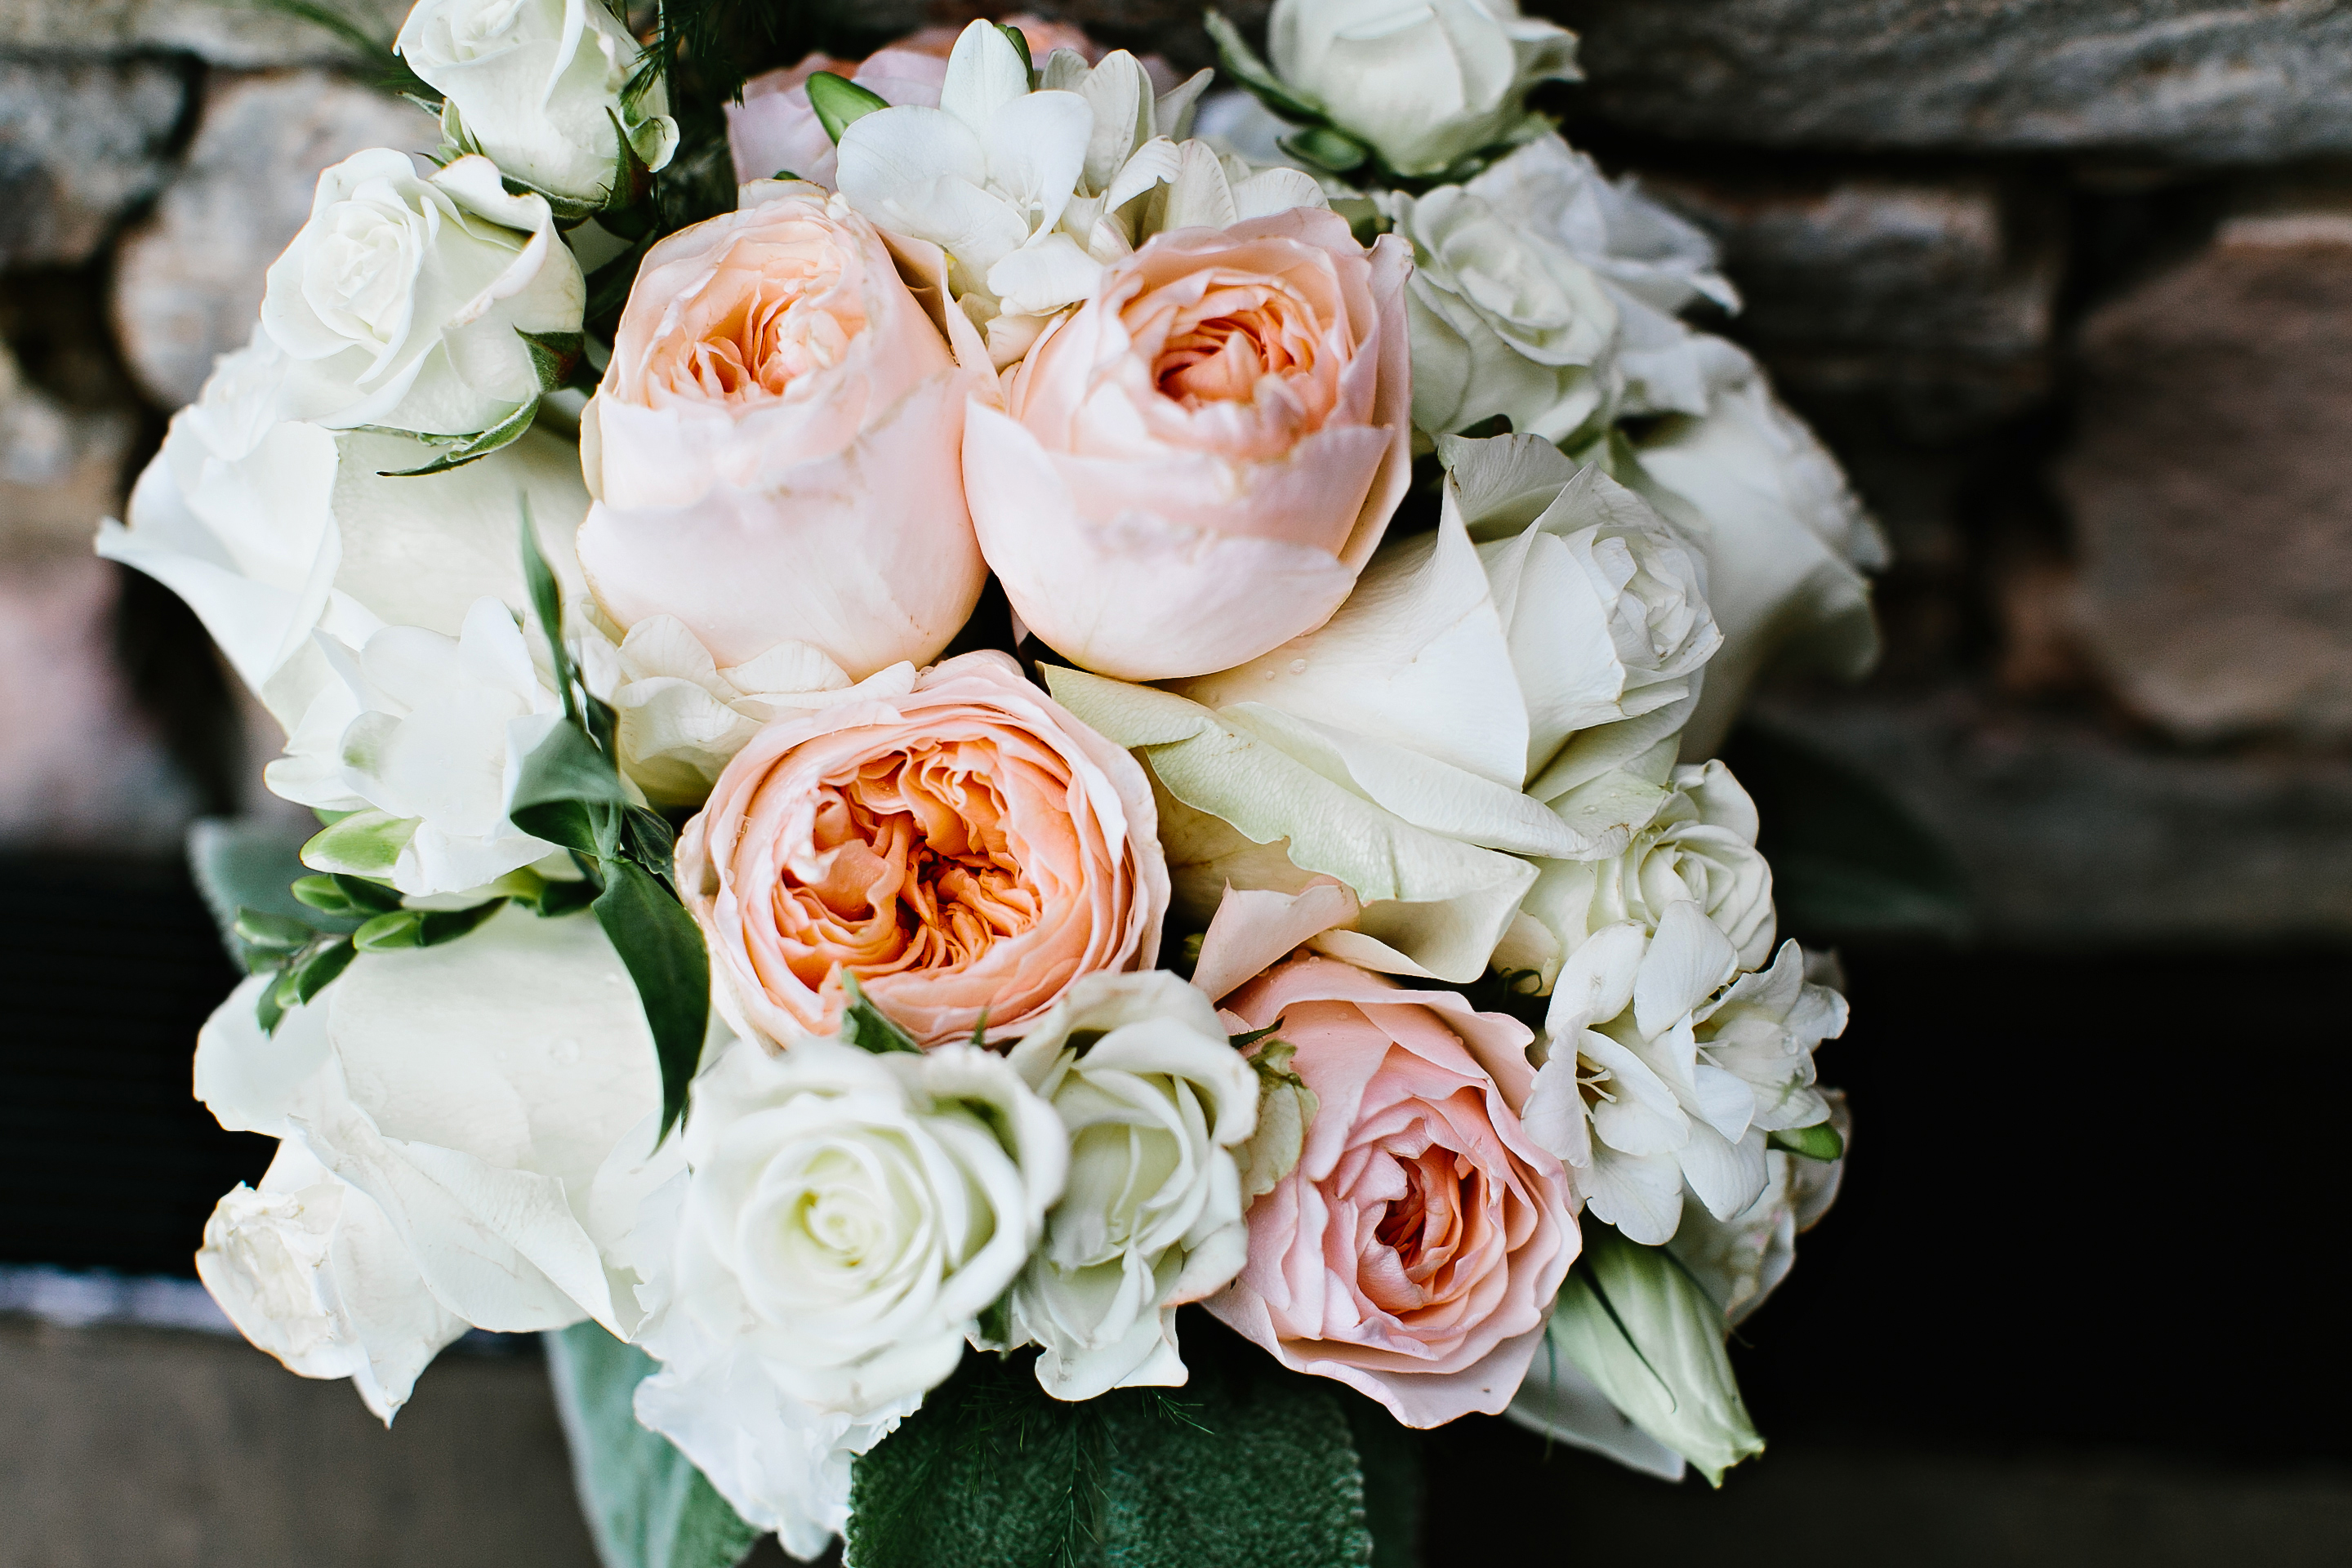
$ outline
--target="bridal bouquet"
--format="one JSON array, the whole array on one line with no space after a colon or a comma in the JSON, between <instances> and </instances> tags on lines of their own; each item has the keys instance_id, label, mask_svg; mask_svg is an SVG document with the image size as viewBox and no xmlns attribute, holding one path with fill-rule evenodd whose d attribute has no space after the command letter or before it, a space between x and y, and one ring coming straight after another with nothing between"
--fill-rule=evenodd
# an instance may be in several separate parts
<instances>
[{"instance_id":1,"label":"bridal bouquet","mask_svg":"<svg viewBox=\"0 0 2352 1568\"><path fill-rule=\"evenodd\" d=\"M1740 351L1680 319L1696 300L1737 303L1704 237L1564 144L1528 93L1574 73L1573 36L1493 0L1277 0L1264 58L1212 14L1235 94L1034 18L971 25L772 70L791 25L761 5L673 5L644 36L593 0L420 0L394 46L438 145L363 152L325 171L245 347L224 357L98 545L176 590L288 738L267 785L321 818L299 880L247 897L234 932L252 972L199 1036L194 1088L224 1125L280 1140L266 1177L220 1200L197 1269L243 1332L302 1375L346 1379L389 1422L435 1354L470 1329L544 1331L599 1548L613 1565L730 1563L763 1531L805 1557L842 1533L852 1563L1404 1562L1413 1494L1400 1433L1490 1412L1669 1478L1760 1451L1723 1347L1835 1194L1847 1121L1812 1060L1846 1018L1826 963L1777 934L1755 804L1714 753L1758 670L1797 655L1858 670L1875 649L1865 580L1882 547L1832 463Z\"/></svg>"}]
</instances>

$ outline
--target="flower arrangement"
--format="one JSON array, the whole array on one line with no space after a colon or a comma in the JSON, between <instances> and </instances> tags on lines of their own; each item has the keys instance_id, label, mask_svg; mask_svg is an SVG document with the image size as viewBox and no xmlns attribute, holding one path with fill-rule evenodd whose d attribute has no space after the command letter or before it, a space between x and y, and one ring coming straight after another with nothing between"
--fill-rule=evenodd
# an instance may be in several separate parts
<instances>
[{"instance_id":1,"label":"flower arrangement","mask_svg":"<svg viewBox=\"0 0 2352 1568\"><path fill-rule=\"evenodd\" d=\"M346 1379L389 1422L435 1354L469 1329L545 1331L599 1544L612 1564L728 1563L764 1531L805 1556L845 1534L851 1563L1362 1563L1399 1548L1395 1432L1492 1412L1661 1475L1721 1472L1760 1448L1723 1349L1835 1194L1848 1122L1812 1059L1846 1017L1825 961L1780 941L1756 805L1715 752L1756 673L1795 654L1857 671L1875 652L1865 576L1884 549L1832 461L1738 349L1681 319L1698 301L1737 305L1705 237L1566 145L1528 93L1575 73L1574 37L1502 3L1276 0L1265 58L1212 13L1234 92L1035 19L979 23L766 72L744 7L674 5L646 37L591 0L419 0L395 47L439 120L436 152L365 151L321 175L310 220L271 269L258 324L184 412L99 549L174 588L288 738L268 787L322 817L299 880L249 900L235 929L252 972L199 1036L194 1086L223 1124L281 1141L266 1177L220 1200L197 1268L243 1332L302 1375Z\"/></svg>"}]
</instances>

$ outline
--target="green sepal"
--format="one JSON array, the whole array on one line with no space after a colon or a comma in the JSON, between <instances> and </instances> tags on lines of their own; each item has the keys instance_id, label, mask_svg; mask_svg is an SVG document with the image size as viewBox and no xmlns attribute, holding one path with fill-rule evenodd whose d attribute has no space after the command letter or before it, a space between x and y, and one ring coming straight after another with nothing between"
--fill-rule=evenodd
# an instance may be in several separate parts
<instances>
[{"instance_id":1,"label":"green sepal","mask_svg":"<svg viewBox=\"0 0 2352 1568\"><path fill-rule=\"evenodd\" d=\"M293 881L289 889L295 899L323 914L339 919L363 919L401 906L401 894L381 883L355 876L326 874L302 877Z\"/></svg>"},{"instance_id":2,"label":"green sepal","mask_svg":"<svg viewBox=\"0 0 2352 1568\"><path fill-rule=\"evenodd\" d=\"M351 938L358 951L369 952L389 951L420 946L424 911L405 909L381 914L364 922Z\"/></svg>"},{"instance_id":3,"label":"green sepal","mask_svg":"<svg viewBox=\"0 0 2352 1568\"><path fill-rule=\"evenodd\" d=\"M1021 60L1024 68L1034 83L1036 69L1030 47L1024 33L1019 27L998 21L993 26L1013 48Z\"/></svg>"},{"instance_id":4,"label":"green sepal","mask_svg":"<svg viewBox=\"0 0 2352 1568\"><path fill-rule=\"evenodd\" d=\"M812 107L827 135L837 144L848 125L872 112L890 107L886 99L834 72L820 71L811 75L804 87Z\"/></svg>"},{"instance_id":5,"label":"green sepal","mask_svg":"<svg viewBox=\"0 0 2352 1568\"><path fill-rule=\"evenodd\" d=\"M845 969L841 977L845 1000L838 1027L838 1037L843 1042L877 1055L896 1052L920 1053L920 1047L911 1036L879 1009L866 994L856 976Z\"/></svg>"},{"instance_id":6,"label":"green sepal","mask_svg":"<svg viewBox=\"0 0 2352 1568\"><path fill-rule=\"evenodd\" d=\"M290 953L312 941L317 934L315 929L296 919L247 907L239 910L233 928L235 935L248 947L260 952L282 954Z\"/></svg>"},{"instance_id":7,"label":"green sepal","mask_svg":"<svg viewBox=\"0 0 2352 1568\"><path fill-rule=\"evenodd\" d=\"M1823 1162L1833 1162L1844 1156L1843 1138L1831 1122L1825 1121L1807 1127L1772 1131L1768 1137L1768 1146L1804 1158Z\"/></svg>"},{"instance_id":8,"label":"green sepal","mask_svg":"<svg viewBox=\"0 0 2352 1568\"><path fill-rule=\"evenodd\" d=\"M395 817L389 813L373 809L352 813L307 840L301 850L301 862L314 870L364 879L388 875L421 824L421 819Z\"/></svg>"},{"instance_id":9,"label":"green sepal","mask_svg":"<svg viewBox=\"0 0 2352 1568\"><path fill-rule=\"evenodd\" d=\"M628 860L610 858L604 863L604 889L590 907L632 978L654 1039L663 1090L661 1137L666 1137L684 1114L688 1086L699 1062L708 1023L709 980L709 957L699 928L681 904L647 872Z\"/></svg>"},{"instance_id":10,"label":"green sepal","mask_svg":"<svg viewBox=\"0 0 2352 1568\"><path fill-rule=\"evenodd\" d=\"M295 1001L306 1004L347 969L356 955L356 949L351 938L336 938L319 945L310 957L289 969L288 978L293 984Z\"/></svg>"},{"instance_id":11,"label":"green sepal","mask_svg":"<svg viewBox=\"0 0 2352 1568\"><path fill-rule=\"evenodd\" d=\"M484 458L514 443L530 429L536 416L539 402L535 396L518 405L514 411L497 424L473 435L456 437L415 432L401 432L446 450L429 463L411 469L381 471L379 477L422 477L448 471Z\"/></svg>"},{"instance_id":12,"label":"green sepal","mask_svg":"<svg viewBox=\"0 0 2352 1568\"><path fill-rule=\"evenodd\" d=\"M570 384L576 369L584 358L585 340L582 331L538 333L517 330L518 335L526 344L543 391L555 391Z\"/></svg>"},{"instance_id":13,"label":"green sepal","mask_svg":"<svg viewBox=\"0 0 2352 1568\"><path fill-rule=\"evenodd\" d=\"M1325 114L1320 105L1293 90L1249 45L1231 21L1213 7L1203 14L1203 25L1217 47L1221 64L1227 74L1279 116L1301 123L1321 123Z\"/></svg>"},{"instance_id":14,"label":"green sepal","mask_svg":"<svg viewBox=\"0 0 2352 1568\"><path fill-rule=\"evenodd\" d=\"M279 999L279 985L272 984L262 988L257 1000L256 1016L258 1026L265 1036L273 1036L283 1021L287 1009L286 1005Z\"/></svg>"},{"instance_id":15,"label":"green sepal","mask_svg":"<svg viewBox=\"0 0 2352 1568\"><path fill-rule=\"evenodd\" d=\"M1662 1247L1641 1247L1604 1226L1589 1222L1583 1228L1583 1252L1559 1292L1538 1356L1554 1352L1581 1370L1633 1425L1693 1464L1715 1486L1730 1467L1765 1448L1741 1399L1725 1346L1726 1328L1721 1311L1677 1259Z\"/></svg>"},{"instance_id":16,"label":"green sepal","mask_svg":"<svg viewBox=\"0 0 2352 1568\"><path fill-rule=\"evenodd\" d=\"M1315 125L1279 139L1279 146L1302 160L1336 174L1346 174L1361 168L1371 157L1371 152L1362 142L1328 125Z\"/></svg>"}]
</instances>

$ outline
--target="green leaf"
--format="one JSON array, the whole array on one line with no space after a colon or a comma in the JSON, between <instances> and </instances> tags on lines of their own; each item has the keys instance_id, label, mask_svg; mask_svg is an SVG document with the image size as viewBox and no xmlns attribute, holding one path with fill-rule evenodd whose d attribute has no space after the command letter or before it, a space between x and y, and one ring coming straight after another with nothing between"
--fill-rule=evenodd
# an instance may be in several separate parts
<instances>
[{"instance_id":1,"label":"green leaf","mask_svg":"<svg viewBox=\"0 0 2352 1568\"><path fill-rule=\"evenodd\" d=\"M1725 1347L1722 1312L1665 1249L1639 1246L1599 1223L1584 1226L1584 1251L1565 1282L1546 1331L1551 1350L1579 1368L1643 1431L1683 1457L1717 1486L1725 1470L1764 1448L1740 1397Z\"/></svg>"},{"instance_id":2,"label":"green leaf","mask_svg":"<svg viewBox=\"0 0 2352 1568\"><path fill-rule=\"evenodd\" d=\"M460 910L425 911L417 928L416 945L428 947L457 940L477 929L499 911L508 900L502 898L494 898L482 903Z\"/></svg>"},{"instance_id":3,"label":"green leaf","mask_svg":"<svg viewBox=\"0 0 2352 1568\"><path fill-rule=\"evenodd\" d=\"M514 411L493 426L467 437L452 438L411 432L407 433L447 449L430 462L412 469L382 471L379 477L420 477L446 472L486 458L520 439L530 427L538 411L536 397L519 404Z\"/></svg>"},{"instance_id":4,"label":"green leaf","mask_svg":"<svg viewBox=\"0 0 2352 1568\"><path fill-rule=\"evenodd\" d=\"M241 909L250 908L299 920L312 927L347 932L358 920L328 915L301 903L289 889L305 869L299 858L303 840L299 829L244 819L205 818L190 826L186 850L194 882L215 922L234 962L244 967L249 952L232 929Z\"/></svg>"},{"instance_id":5,"label":"green leaf","mask_svg":"<svg viewBox=\"0 0 2352 1568\"><path fill-rule=\"evenodd\" d=\"M283 1020L287 1009L278 994L279 987L274 985L262 988L257 1002L256 1015L259 1026L266 1036L273 1035Z\"/></svg>"},{"instance_id":6,"label":"green leaf","mask_svg":"<svg viewBox=\"0 0 2352 1568\"><path fill-rule=\"evenodd\" d=\"M358 952L368 952L400 950L422 945L421 930L425 912L414 910L401 910L382 914L364 922L353 935L352 940Z\"/></svg>"},{"instance_id":7,"label":"green leaf","mask_svg":"<svg viewBox=\"0 0 2352 1568\"><path fill-rule=\"evenodd\" d=\"M1235 82L1254 94L1276 114L1300 123L1321 122L1324 114L1320 106L1289 88L1246 42L1234 24L1213 7L1204 13L1203 25L1217 47L1221 66Z\"/></svg>"},{"instance_id":8,"label":"green leaf","mask_svg":"<svg viewBox=\"0 0 2352 1568\"><path fill-rule=\"evenodd\" d=\"M526 584L533 613L551 648L551 669L566 718L576 726L580 718L574 693L574 677L568 649L562 641L561 589L537 539L527 494L519 493L519 546Z\"/></svg>"},{"instance_id":9,"label":"green leaf","mask_svg":"<svg viewBox=\"0 0 2352 1568\"><path fill-rule=\"evenodd\" d=\"M1375 1562L1365 1484L1339 1386L1290 1373L1199 1314L1187 1312L1183 1344L1192 1379L1181 1390L1123 1389L1079 1405L1053 1400L1036 1386L1031 1356L974 1354L893 1434L855 1462L846 1560L863 1568L1261 1568L1265 1565L1368 1568ZM1383 1543L1379 1568L1411 1568L1410 1542ZM1391 1528L1409 1522L1410 1509L1382 1508Z\"/></svg>"},{"instance_id":10,"label":"green leaf","mask_svg":"<svg viewBox=\"0 0 2352 1568\"><path fill-rule=\"evenodd\" d=\"M301 847L300 862L315 870L362 878L383 877L390 872L420 825L420 819L397 817L378 809L352 813L313 837Z\"/></svg>"},{"instance_id":11,"label":"green leaf","mask_svg":"<svg viewBox=\"0 0 2352 1568\"><path fill-rule=\"evenodd\" d=\"M709 958L698 926L677 900L646 872L627 860L609 859L603 865L606 886L591 908L632 977L654 1038L663 1088L661 1135L665 1137L684 1113L688 1087L699 1062L707 1027L709 983Z\"/></svg>"},{"instance_id":12,"label":"green leaf","mask_svg":"<svg viewBox=\"0 0 2352 1568\"><path fill-rule=\"evenodd\" d=\"M628 803L610 755L599 750L577 724L568 721L555 724L523 760L509 805L509 816L520 830L567 849L602 856L612 851L604 837L614 829L607 822Z\"/></svg>"},{"instance_id":13,"label":"green leaf","mask_svg":"<svg viewBox=\"0 0 2352 1568\"><path fill-rule=\"evenodd\" d=\"M233 928L235 935L250 948L266 952L289 953L310 942L317 935L314 928L293 917L275 914L247 907L239 910Z\"/></svg>"},{"instance_id":14,"label":"green leaf","mask_svg":"<svg viewBox=\"0 0 2352 1568\"><path fill-rule=\"evenodd\" d=\"M633 860L674 891L674 870L676 833L665 817L646 807L631 805L624 815L624 850Z\"/></svg>"},{"instance_id":15,"label":"green leaf","mask_svg":"<svg viewBox=\"0 0 2352 1568\"><path fill-rule=\"evenodd\" d=\"M1966 880L1947 847L1874 781L1845 763L1791 735L1751 721L1737 731L1724 757L1756 802L1763 828L1758 845L1773 868L1775 901L1784 928L1809 941L1855 937L1960 937L1971 924Z\"/></svg>"},{"instance_id":16,"label":"green leaf","mask_svg":"<svg viewBox=\"0 0 2352 1568\"><path fill-rule=\"evenodd\" d=\"M733 1568L751 1549L761 1533L737 1515L699 1471L667 1439L637 1424L632 1404L636 1385L657 1368L650 1357L590 1321L542 1334L556 1406L572 1453L574 1481L601 1562L608 1568Z\"/></svg>"},{"instance_id":17,"label":"green leaf","mask_svg":"<svg viewBox=\"0 0 2352 1568\"><path fill-rule=\"evenodd\" d=\"M1824 1121L1808 1127L1773 1131L1768 1136L1768 1145L1799 1156L1822 1162L1832 1162L1843 1157L1844 1151L1843 1138L1831 1122Z\"/></svg>"},{"instance_id":18,"label":"green leaf","mask_svg":"<svg viewBox=\"0 0 2352 1568\"><path fill-rule=\"evenodd\" d=\"M845 970L841 978L846 1000L838 1028L838 1037L842 1041L874 1054L909 1052L919 1054L920 1048L914 1038L874 1005L865 993L856 975Z\"/></svg>"},{"instance_id":19,"label":"green leaf","mask_svg":"<svg viewBox=\"0 0 2352 1568\"><path fill-rule=\"evenodd\" d=\"M1353 137L1327 125L1310 126L1278 141L1282 148L1305 161L1335 173L1346 173L1362 167L1371 156L1369 148Z\"/></svg>"},{"instance_id":20,"label":"green leaf","mask_svg":"<svg viewBox=\"0 0 2352 1568\"><path fill-rule=\"evenodd\" d=\"M1027 38L1020 27L1000 22L994 24L1000 34L1005 37L1019 57L1024 69L1034 80L1035 68Z\"/></svg>"},{"instance_id":21,"label":"green leaf","mask_svg":"<svg viewBox=\"0 0 2352 1568\"><path fill-rule=\"evenodd\" d=\"M352 939L340 937L319 945L311 954L291 969L289 975L294 984L296 1000L306 1005L347 968L357 954Z\"/></svg>"},{"instance_id":22,"label":"green leaf","mask_svg":"<svg viewBox=\"0 0 2352 1568\"><path fill-rule=\"evenodd\" d=\"M820 71L811 75L804 87L812 107L824 131L836 144L848 125L872 112L889 107L888 101L870 90L834 72Z\"/></svg>"},{"instance_id":23,"label":"green leaf","mask_svg":"<svg viewBox=\"0 0 2352 1568\"><path fill-rule=\"evenodd\" d=\"M517 330L530 353L543 391L555 391L570 383L575 368L584 356L584 335L580 331L541 333Z\"/></svg>"}]
</instances>

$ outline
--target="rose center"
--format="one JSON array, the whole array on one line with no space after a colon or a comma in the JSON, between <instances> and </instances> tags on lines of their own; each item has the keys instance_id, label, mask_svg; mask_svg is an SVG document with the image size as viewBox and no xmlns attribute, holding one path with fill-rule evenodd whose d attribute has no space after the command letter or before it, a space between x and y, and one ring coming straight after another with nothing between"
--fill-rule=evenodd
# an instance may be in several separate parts
<instances>
[{"instance_id":1,"label":"rose center","mask_svg":"<svg viewBox=\"0 0 2352 1568\"><path fill-rule=\"evenodd\" d=\"M687 303L681 330L654 350L647 374L672 390L723 403L782 399L797 380L839 364L867 323L852 290L842 288L844 258L830 242L775 244L738 240L696 300Z\"/></svg>"},{"instance_id":2,"label":"rose center","mask_svg":"<svg viewBox=\"0 0 2352 1568\"><path fill-rule=\"evenodd\" d=\"M1289 378L1311 374L1316 359L1314 320L1305 302L1275 284L1251 283L1215 287L1177 318L1153 366L1160 392L1191 408L1211 402L1250 402L1265 376Z\"/></svg>"}]
</instances>

